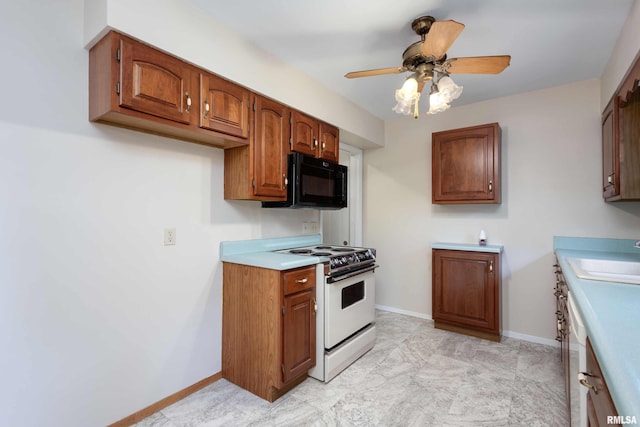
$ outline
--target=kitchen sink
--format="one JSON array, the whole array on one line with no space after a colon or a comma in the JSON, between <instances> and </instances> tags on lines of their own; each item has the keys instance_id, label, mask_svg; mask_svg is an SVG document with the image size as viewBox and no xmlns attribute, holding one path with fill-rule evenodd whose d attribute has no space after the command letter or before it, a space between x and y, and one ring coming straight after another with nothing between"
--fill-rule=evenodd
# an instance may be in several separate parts
<instances>
[{"instance_id":1,"label":"kitchen sink","mask_svg":"<svg viewBox=\"0 0 640 427\"><path fill-rule=\"evenodd\" d=\"M583 279L614 282L619 282L640 285L640 262L624 261L600 259L580 258L568 258L567 261L577 276Z\"/></svg>"}]
</instances>

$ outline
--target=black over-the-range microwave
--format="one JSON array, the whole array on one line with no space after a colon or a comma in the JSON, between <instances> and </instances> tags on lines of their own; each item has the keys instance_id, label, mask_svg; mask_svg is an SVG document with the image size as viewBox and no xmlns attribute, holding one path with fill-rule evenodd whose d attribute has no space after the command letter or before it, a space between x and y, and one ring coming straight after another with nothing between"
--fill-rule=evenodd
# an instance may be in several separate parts
<instances>
[{"instance_id":1,"label":"black over-the-range microwave","mask_svg":"<svg viewBox=\"0 0 640 427\"><path fill-rule=\"evenodd\" d=\"M267 208L283 207L292 208L339 209L347 207L347 166L325 160L316 158L299 153L290 153L288 157L288 174L287 201L262 202L262 207Z\"/></svg>"}]
</instances>

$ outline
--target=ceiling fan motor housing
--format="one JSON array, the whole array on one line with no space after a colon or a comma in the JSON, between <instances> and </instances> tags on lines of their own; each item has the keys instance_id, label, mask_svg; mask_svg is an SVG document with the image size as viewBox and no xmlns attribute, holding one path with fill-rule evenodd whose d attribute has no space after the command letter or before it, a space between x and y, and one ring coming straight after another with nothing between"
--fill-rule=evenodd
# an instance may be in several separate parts
<instances>
[{"instance_id":1,"label":"ceiling fan motor housing","mask_svg":"<svg viewBox=\"0 0 640 427\"><path fill-rule=\"evenodd\" d=\"M417 18L413 21L411 25L413 30L424 39L424 37L429 31L434 21L435 23L435 18L431 16L424 16Z\"/></svg>"}]
</instances>

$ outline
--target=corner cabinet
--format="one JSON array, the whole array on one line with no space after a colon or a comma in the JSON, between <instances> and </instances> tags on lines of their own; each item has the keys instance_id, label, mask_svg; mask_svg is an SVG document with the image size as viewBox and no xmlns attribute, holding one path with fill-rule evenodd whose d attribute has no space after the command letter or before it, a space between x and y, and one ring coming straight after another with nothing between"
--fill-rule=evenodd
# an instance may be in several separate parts
<instances>
[{"instance_id":1,"label":"corner cabinet","mask_svg":"<svg viewBox=\"0 0 640 427\"><path fill-rule=\"evenodd\" d=\"M223 262L222 377L268 401L274 401L306 378L308 370L315 366L316 321L316 265L283 271Z\"/></svg>"},{"instance_id":2,"label":"corner cabinet","mask_svg":"<svg viewBox=\"0 0 640 427\"><path fill-rule=\"evenodd\" d=\"M483 125L432 133L432 204L501 204L501 129L497 123Z\"/></svg>"},{"instance_id":3,"label":"corner cabinet","mask_svg":"<svg viewBox=\"0 0 640 427\"><path fill-rule=\"evenodd\" d=\"M631 68L620 86L602 114L603 189L603 196L606 202L640 200L640 61L640 57Z\"/></svg>"},{"instance_id":4,"label":"corner cabinet","mask_svg":"<svg viewBox=\"0 0 640 427\"><path fill-rule=\"evenodd\" d=\"M436 328L470 335L494 341L501 341L501 246L478 247L478 250L470 250L472 245L437 244L432 246L432 316Z\"/></svg>"}]
</instances>

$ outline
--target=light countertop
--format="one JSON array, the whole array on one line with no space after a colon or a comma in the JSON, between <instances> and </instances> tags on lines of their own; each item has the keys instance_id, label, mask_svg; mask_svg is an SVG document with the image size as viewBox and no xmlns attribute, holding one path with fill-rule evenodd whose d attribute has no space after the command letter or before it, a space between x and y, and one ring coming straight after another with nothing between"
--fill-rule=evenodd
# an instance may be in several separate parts
<instances>
[{"instance_id":1,"label":"light countertop","mask_svg":"<svg viewBox=\"0 0 640 427\"><path fill-rule=\"evenodd\" d=\"M312 256L301 256L292 254L272 252L277 250L315 245L322 243L322 239L320 234L260 239L232 241L225 241L220 244L220 257L223 262L227 262L253 266L277 270L286 270L320 263L328 260L328 258Z\"/></svg>"},{"instance_id":2,"label":"light countertop","mask_svg":"<svg viewBox=\"0 0 640 427\"><path fill-rule=\"evenodd\" d=\"M477 244L451 243L446 243L438 242L431 244L431 248L434 249L458 250L465 251L486 252L495 253L500 253L504 250L502 245L489 245L481 246Z\"/></svg>"},{"instance_id":3,"label":"light countertop","mask_svg":"<svg viewBox=\"0 0 640 427\"><path fill-rule=\"evenodd\" d=\"M582 258L605 259L640 262L640 249L633 248L634 240L618 239L602 239L554 237L554 249L570 292L584 322L586 331L593 347L619 415L640 417L640 285L617 283L582 279L576 276L567 261L568 258Z\"/></svg>"}]
</instances>

